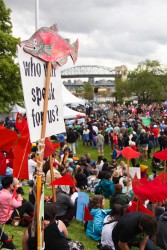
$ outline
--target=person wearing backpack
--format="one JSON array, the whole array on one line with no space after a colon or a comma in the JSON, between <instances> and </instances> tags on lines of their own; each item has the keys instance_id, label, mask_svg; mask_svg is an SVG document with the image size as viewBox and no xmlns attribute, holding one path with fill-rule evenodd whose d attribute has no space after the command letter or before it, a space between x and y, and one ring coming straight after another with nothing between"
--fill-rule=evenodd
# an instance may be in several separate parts
<instances>
[{"instance_id":1,"label":"person wearing backpack","mask_svg":"<svg viewBox=\"0 0 167 250\"><path fill-rule=\"evenodd\" d=\"M113 229L116 225L118 221L123 215L123 210L122 206L118 204L114 204L114 205L109 215L106 216L103 223L102 235L101 237L100 250L115 250L114 244L111 235L112 237L112 231Z\"/></svg>"}]
</instances>

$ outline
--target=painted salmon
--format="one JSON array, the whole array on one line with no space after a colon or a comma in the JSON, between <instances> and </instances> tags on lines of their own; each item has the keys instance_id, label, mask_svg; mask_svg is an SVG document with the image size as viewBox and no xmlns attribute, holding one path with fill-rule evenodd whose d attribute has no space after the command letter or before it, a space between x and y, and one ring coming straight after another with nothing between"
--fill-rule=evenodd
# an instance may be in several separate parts
<instances>
[{"instance_id":1,"label":"painted salmon","mask_svg":"<svg viewBox=\"0 0 167 250\"><path fill-rule=\"evenodd\" d=\"M57 63L61 66L65 64L67 61L67 57L70 55L74 63L76 62L78 54L78 38L74 44L69 44L69 39L65 39L58 34L57 26L55 25L54 25L49 28L45 27L41 28L33 34L29 40L24 41L20 44L26 52L45 61L51 61L54 68L56 68L56 63Z\"/></svg>"}]
</instances>

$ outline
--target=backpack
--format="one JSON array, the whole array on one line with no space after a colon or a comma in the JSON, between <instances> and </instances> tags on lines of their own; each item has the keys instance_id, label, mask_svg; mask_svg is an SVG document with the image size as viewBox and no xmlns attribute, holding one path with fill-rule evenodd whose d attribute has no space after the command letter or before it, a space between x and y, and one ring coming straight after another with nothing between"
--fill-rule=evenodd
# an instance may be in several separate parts
<instances>
[{"instance_id":1,"label":"backpack","mask_svg":"<svg viewBox=\"0 0 167 250\"><path fill-rule=\"evenodd\" d=\"M101 181L97 178L93 180L89 179L89 176L87 180L87 186L88 184L87 190L91 192L93 195L95 193L95 189L96 185Z\"/></svg>"}]
</instances>

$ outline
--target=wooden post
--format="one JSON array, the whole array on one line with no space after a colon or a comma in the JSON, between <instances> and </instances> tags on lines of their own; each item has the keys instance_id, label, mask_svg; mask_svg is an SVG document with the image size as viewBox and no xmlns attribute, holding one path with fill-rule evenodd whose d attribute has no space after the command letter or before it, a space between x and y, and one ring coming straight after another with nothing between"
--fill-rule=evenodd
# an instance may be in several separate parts
<instances>
[{"instance_id":1,"label":"wooden post","mask_svg":"<svg viewBox=\"0 0 167 250\"><path fill-rule=\"evenodd\" d=\"M45 86L45 96L43 110L43 120L41 132L40 149L40 166L41 167L37 168L37 202L36 200L37 208L37 250L39 250L43 249L43 238L41 242L41 239L43 234L42 230L43 226L41 226L42 221L40 219L40 200L42 189L42 184L41 173L43 165L44 152L45 144L44 144L46 128L47 116L48 100L49 94L50 80L51 66L51 62L48 62L47 69L46 81Z\"/></svg>"},{"instance_id":2,"label":"wooden post","mask_svg":"<svg viewBox=\"0 0 167 250\"><path fill-rule=\"evenodd\" d=\"M54 181L53 165L52 155L49 156L50 167L51 181L51 182ZM53 201L56 202L56 196L55 187L56 186L52 185L52 189Z\"/></svg>"}]
</instances>

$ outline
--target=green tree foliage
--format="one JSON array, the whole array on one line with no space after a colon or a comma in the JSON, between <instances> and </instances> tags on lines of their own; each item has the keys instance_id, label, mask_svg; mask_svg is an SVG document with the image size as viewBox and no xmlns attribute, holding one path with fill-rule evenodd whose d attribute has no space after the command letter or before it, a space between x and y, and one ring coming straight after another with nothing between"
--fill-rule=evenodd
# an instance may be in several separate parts
<instances>
[{"instance_id":1,"label":"green tree foliage","mask_svg":"<svg viewBox=\"0 0 167 250\"><path fill-rule=\"evenodd\" d=\"M121 102L123 101L125 97L130 97L131 94L129 88L129 84L127 80L124 80L124 81L120 78L116 78L115 83L115 91L114 96L116 97L117 101Z\"/></svg>"},{"instance_id":2,"label":"green tree foliage","mask_svg":"<svg viewBox=\"0 0 167 250\"><path fill-rule=\"evenodd\" d=\"M11 10L6 7L3 0L0 0L0 94L0 112L7 112L9 109L9 105L13 105L14 103L18 103L22 101L23 99L20 77L19 69L18 65L13 61L16 57L16 46L19 42L19 39L14 38L12 35L12 25L10 17Z\"/></svg>"},{"instance_id":3,"label":"green tree foliage","mask_svg":"<svg viewBox=\"0 0 167 250\"><path fill-rule=\"evenodd\" d=\"M93 98L93 88L91 84L87 82L87 83L84 84L84 98L88 100L92 100Z\"/></svg>"},{"instance_id":4,"label":"green tree foliage","mask_svg":"<svg viewBox=\"0 0 167 250\"><path fill-rule=\"evenodd\" d=\"M145 60L145 61L138 64L137 68L136 68L128 74L128 78L129 92L132 96L133 95L137 96L139 101L150 102L148 101L155 100L159 101L163 99L164 99L164 92L166 88L167 84L167 77L166 70L162 68L159 62L154 60Z\"/></svg>"}]
</instances>

